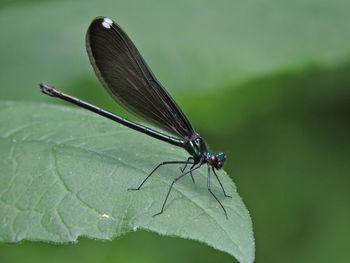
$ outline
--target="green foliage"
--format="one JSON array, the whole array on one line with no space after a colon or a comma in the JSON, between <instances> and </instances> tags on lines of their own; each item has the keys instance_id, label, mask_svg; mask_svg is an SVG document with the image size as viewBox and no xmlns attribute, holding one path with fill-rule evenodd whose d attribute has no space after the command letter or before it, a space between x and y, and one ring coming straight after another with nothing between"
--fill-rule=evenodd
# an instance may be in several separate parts
<instances>
[{"instance_id":1,"label":"green foliage","mask_svg":"<svg viewBox=\"0 0 350 263\"><path fill-rule=\"evenodd\" d=\"M70 108L30 103L0 103L0 118L2 125L0 129L0 154L2 173L0 180L0 222L3 222L0 232L0 240L4 242L17 242L23 240L39 240L57 242L76 242L79 236L102 239L111 239L130 231L141 229L149 230L162 234L198 240L233 255L241 262L252 262L254 257L254 243L250 218L248 213L236 191L234 184L224 172L219 173L228 192L233 195L233 199L224 198L217 183L213 187L227 209L229 218L225 218L222 210L206 189L206 167L195 173L197 181L195 185L186 177L176 184L164 214L153 218L152 215L159 211L172 178L179 174L179 166L161 168L140 192L129 192L127 188L137 186L142 180L159 162L169 160L185 160L187 156L186 152L138 133L127 128L93 114Z\"/></svg>"},{"instance_id":2,"label":"green foliage","mask_svg":"<svg viewBox=\"0 0 350 263\"><path fill-rule=\"evenodd\" d=\"M4 66L0 72L0 78L4 86L16 87L16 89L0 89L0 98L7 99L27 99L45 100L40 95L24 88L21 95L15 90L43 80L69 88L78 80L92 79L93 75L85 50L85 32L92 19L97 16L109 16L121 25L134 41L161 82L172 92L188 92L189 88L194 92L200 91L211 92L212 88L232 87L260 76L271 75L286 71L298 71L303 68L333 66L346 62L350 55L350 35L348 31L350 2L342 0L298 0L289 2L277 0L251 1L241 1L181 0L175 1L144 0L128 1L106 0L76 0L72 1L47 1L8 5L2 12L0 18L0 57ZM20 72L21 78L14 78L14 74Z\"/></svg>"}]
</instances>

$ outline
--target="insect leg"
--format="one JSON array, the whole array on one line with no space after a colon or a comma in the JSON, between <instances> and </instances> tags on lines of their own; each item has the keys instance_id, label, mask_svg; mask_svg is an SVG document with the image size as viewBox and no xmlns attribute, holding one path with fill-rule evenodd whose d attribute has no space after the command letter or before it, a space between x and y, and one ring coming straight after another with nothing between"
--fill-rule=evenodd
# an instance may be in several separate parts
<instances>
[{"instance_id":1,"label":"insect leg","mask_svg":"<svg viewBox=\"0 0 350 263\"><path fill-rule=\"evenodd\" d=\"M200 162L200 164L186 172L183 173L175 178L172 182L167 193L166 197L164 201L160 212L156 214L153 215L153 217L159 215L163 213L165 205L168 199L170 193L174 184L180 179L186 175L197 169L201 167L202 164Z\"/></svg>"},{"instance_id":2,"label":"insect leg","mask_svg":"<svg viewBox=\"0 0 350 263\"><path fill-rule=\"evenodd\" d=\"M221 182L219 179L219 178L216 173L214 167L212 167L212 170L220 185L225 197L229 197L232 198L232 196L228 195L227 195Z\"/></svg>"},{"instance_id":3,"label":"insect leg","mask_svg":"<svg viewBox=\"0 0 350 263\"><path fill-rule=\"evenodd\" d=\"M156 166L152 171L142 182L137 188L130 188L127 190L140 190L143 185L153 174L158 168L164 165L171 164L194 164L193 162L185 161L169 161L167 162L163 162Z\"/></svg>"},{"instance_id":4,"label":"insect leg","mask_svg":"<svg viewBox=\"0 0 350 263\"><path fill-rule=\"evenodd\" d=\"M180 168L180 171L183 173L187 167L188 163L187 163L183 166L185 167ZM193 182L194 184L195 182L194 178L191 171L190 175ZM188 157L187 161L193 160L194 161L193 157L191 156L189 157ZM190 169L192 169L195 165L197 163L193 163Z\"/></svg>"},{"instance_id":5,"label":"insect leg","mask_svg":"<svg viewBox=\"0 0 350 263\"><path fill-rule=\"evenodd\" d=\"M227 213L226 210L220 201L215 195L212 191L211 188L211 183L210 178L211 180L210 166L208 166L208 173L207 186L208 190L216 200L219 204L223 210L227 219L228 219Z\"/></svg>"}]
</instances>

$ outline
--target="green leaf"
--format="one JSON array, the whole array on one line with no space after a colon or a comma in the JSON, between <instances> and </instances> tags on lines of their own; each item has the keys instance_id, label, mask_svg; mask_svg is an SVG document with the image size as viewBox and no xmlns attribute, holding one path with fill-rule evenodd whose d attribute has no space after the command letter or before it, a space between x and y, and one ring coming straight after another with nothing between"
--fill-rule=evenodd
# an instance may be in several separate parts
<instances>
[{"instance_id":1,"label":"green leaf","mask_svg":"<svg viewBox=\"0 0 350 263\"><path fill-rule=\"evenodd\" d=\"M229 219L226 219L221 209L206 189L206 167L195 173L196 184L186 177L179 181L175 186L163 214L156 217L151 216L159 211L171 181L179 172L178 165L162 167L145 185L139 192L127 191L128 187L136 187L159 162L170 160L185 160L188 155L185 151L154 139L88 112L68 107L34 103L1 102L0 107L0 174L0 241L5 242L17 242L23 240L36 240L63 243L76 241L81 236L109 240L131 231L143 229L161 234L197 240L234 256L241 262L254 262L254 242L250 217L233 183L225 172L220 171L219 175L228 192L233 198L224 198L216 180L213 188L227 210Z\"/></svg>"}]
</instances>

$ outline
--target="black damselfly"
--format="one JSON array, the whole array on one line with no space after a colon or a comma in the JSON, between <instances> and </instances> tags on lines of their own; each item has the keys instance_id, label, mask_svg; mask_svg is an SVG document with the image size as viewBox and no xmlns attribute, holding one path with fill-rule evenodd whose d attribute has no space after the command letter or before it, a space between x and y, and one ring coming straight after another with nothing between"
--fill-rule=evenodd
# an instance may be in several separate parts
<instances>
[{"instance_id":1,"label":"black damselfly","mask_svg":"<svg viewBox=\"0 0 350 263\"><path fill-rule=\"evenodd\" d=\"M194 183L192 172L206 164L208 169L207 186L208 190L220 205L227 218L227 213L223 205L213 192L211 188L211 172L214 174L220 185L224 195L228 197L220 180L215 171L222 168L227 156L221 152L214 154L209 152L203 139L195 132L187 118L172 98L157 80L126 33L114 22L108 18L98 17L91 22L86 37L86 46L90 61L100 81L112 97L129 111L173 135L173 137L129 120L67 94L45 83L40 84L42 92L50 96L57 97L96 113L138 131L176 146L184 148L190 155L186 161L169 161L163 162L156 166L137 188L132 188L128 190L140 190L143 185L154 173L160 166L171 164L183 164L180 174L172 181L160 211L157 215L163 213L165 205L174 184L181 178L187 175L191 176ZM186 171L187 164L192 166Z\"/></svg>"}]
</instances>

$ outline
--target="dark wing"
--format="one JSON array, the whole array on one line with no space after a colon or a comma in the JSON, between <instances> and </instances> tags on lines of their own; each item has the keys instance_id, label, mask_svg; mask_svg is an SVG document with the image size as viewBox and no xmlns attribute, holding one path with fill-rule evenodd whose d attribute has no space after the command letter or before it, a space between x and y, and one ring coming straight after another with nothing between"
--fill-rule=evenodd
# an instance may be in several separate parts
<instances>
[{"instance_id":1,"label":"dark wing","mask_svg":"<svg viewBox=\"0 0 350 263\"><path fill-rule=\"evenodd\" d=\"M86 41L87 49L91 63L98 77L111 96L123 106L134 114L140 117L180 138L190 137L194 132L192 127L188 120L179 107L156 79L136 48L124 31L114 22L108 18L96 18L91 24L87 32Z\"/></svg>"}]
</instances>

